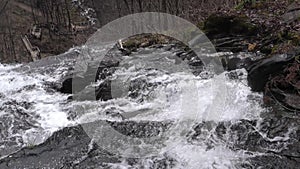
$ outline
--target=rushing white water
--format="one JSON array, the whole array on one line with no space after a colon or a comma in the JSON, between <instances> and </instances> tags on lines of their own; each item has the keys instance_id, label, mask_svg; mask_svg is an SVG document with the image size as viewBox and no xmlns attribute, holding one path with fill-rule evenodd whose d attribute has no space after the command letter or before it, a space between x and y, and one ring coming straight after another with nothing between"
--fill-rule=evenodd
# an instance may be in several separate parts
<instances>
[{"instance_id":1,"label":"rushing white water","mask_svg":"<svg viewBox=\"0 0 300 169\"><path fill-rule=\"evenodd\" d=\"M66 126L102 120L117 121L137 121L175 122L175 126L162 141L154 153L155 158L142 158L134 165L128 163L126 157L119 163L107 163L112 168L153 168L155 161L168 157L169 161L168 167L181 169L236 168L236 164L243 162L253 155L243 150L234 150L230 147L237 141L234 135L224 135L222 139L216 135L220 124L227 124L231 125L238 124L240 120L260 120L261 112L267 111L261 106L262 95L251 91L246 82L247 72L243 69L224 73L208 78L202 75L196 76L188 72L168 72L157 69L146 69L144 63L136 64L139 59L145 60L145 55L138 55L133 58L124 55L126 65L115 72L111 78L118 84L122 82L135 83L142 87L136 89L134 97L132 91L117 93L118 97L107 101L67 101L68 95L62 94L56 91L50 90L48 84L59 80L67 72L68 68L63 66L45 73L31 72L22 73L13 69L22 66L0 65L0 125L1 129L0 146L0 157L8 154L23 146L34 145L42 142L55 131ZM160 56L170 55L170 53L156 53L151 60L152 66L155 65L155 59L161 63ZM193 128L200 124L204 124L200 134L196 134ZM217 97L221 97L217 92L222 92L224 97L221 101L214 102ZM281 139L288 139L288 134L283 137L270 138L271 141ZM107 111L114 112L122 116L113 116L106 113ZM70 120L69 112L75 112L75 117ZM229 78L230 74L237 75L234 79ZM173 59L167 58L167 62L173 63ZM191 140L193 133L195 137ZM117 149L114 151L122 151Z\"/></svg>"},{"instance_id":2,"label":"rushing white water","mask_svg":"<svg viewBox=\"0 0 300 169\"><path fill-rule=\"evenodd\" d=\"M43 141L55 131L72 123L67 118L66 112L62 111L60 104L64 103L68 96L55 92L47 91L47 87L46 82L53 82L57 80L54 76L48 75L44 75L33 73L32 74L17 72L12 70L19 67L22 65L17 65L13 66L0 64L0 92L1 96L0 105L1 132L0 143L0 155L6 155L6 149L12 151L16 150L20 147L30 145L35 145ZM60 69L53 73L56 74L60 72Z\"/></svg>"},{"instance_id":3,"label":"rushing white water","mask_svg":"<svg viewBox=\"0 0 300 169\"><path fill-rule=\"evenodd\" d=\"M212 139L217 133L213 130L207 131L200 136L200 143L189 142L185 135L197 124L204 122L212 122L212 126L216 128L218 123L227 122L235 123L242 119L247 120L256 120L260 118L260 112L265 111L261 106L262 95L256 93L252 93L250 89L246 84L247 72L242 69L231 72L239 77L233 80L228 77L228 72L209 78L201 76L196 76L188 72L174 72L170 66L175 63L167 57L170 53L153 52L148 62L148 54L130 57L124 56L124 67L118 69L111 78L117 84L115 90L120 90L121 94L116 92L114 100L94 102L96 101L73 102L69 108L76 112L80 112L77 121L79 123L85 123L99 120L122 121L119 116L110 116L105 113L108 111L113 111L122 115L126 120L135 121L148 121L167 122L172 121L178 124L167 134L167 138L163 139L163 146L158 143L153 143L153 146L158 146L159 148L149 154L163 158L164 154L178 162L169 168L187 168L191 169L206 168L234 168L237 163L246 160L250 155L243 151L234 151L228 147L228 143L219 139L214 140ZM135 167L151 168L155 159L143 158ZM101 147L109 151L116 152L128 156L124 151L125 145L114 150L108 145L98 143ZM130 168L125 159L121 164L108 164L113 168ZM220 102L213 102L216 97L223 97L216 94L220 89L223 94L225 99ZM132 84L138 83L141 87L131 91L125 89ZM127 141L129 140L121 136L111 140L104 142L109 144L123 139ZM214 141L213 148L208 148L208 142ZM133 91L137 93L136 97L130 97ZM146 69L150 67L161 68L165 69ZM139 152L143 151L143 145L141 145ZM214 103L211 114L208 113ZM167 60L162 61L162 58L167 58ZM138 157L139 153L133 156Z\"/></svg>"}]
</instances>

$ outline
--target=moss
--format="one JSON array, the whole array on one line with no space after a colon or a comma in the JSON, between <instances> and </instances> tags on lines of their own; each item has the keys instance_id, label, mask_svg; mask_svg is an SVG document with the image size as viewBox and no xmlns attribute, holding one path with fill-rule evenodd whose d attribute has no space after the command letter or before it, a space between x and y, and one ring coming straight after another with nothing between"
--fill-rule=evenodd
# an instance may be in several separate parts
<instances>
[{"instance_id":1,"label":"moss","mask_svg":"<svg viewBox=\"0 0 300 169\"><path fill-rule=\"evenodd\" d=\"M257 9L261 9L265 8L267 4L266 2L269 2L265 0L242 0L235 8L236 10L240 10L244 8Z\"/></svg>"},{"instance_id":2,"label":"moss","mask_svg":"<svg viewBox=\"0 0 300 169\"><path fill-rule=\"evenodd\" d=\"M25 146L29 149L33 149L35 146L34 144L29 143Z\"/></svg>"},{"instance_id":3,"label":"moss","mask_svg":"<svg viewBox=\"0 0 300 169\"><path fill-rule=\"evenodd\" d=\"M274 54L282 54L290 52L288 51L293 51L295 50L295 46L293 45L291 40L287 40L287 41L274 45L273 49L272 47L272 53L271 51L272 56Z\"/></svg>"},{"instance_id":4,"label":"moss","mask_svg":"<svg viewBox=\"0 0 300 169\"><path fill-rule=\"evenodd\" d=\"M299 63L300 63L300 55L296 55L298 56L295 56L295 61Z\"/></svg>"},{"instance_id":5,"label":"moss","mask_svg":"<svg viewBox=\"0 0 300 169\"><path fill-rule=\"evenodd\" d=\"M123 43L123 46L126 48L133 48L137 47L137 44L135 39L129 39L127 40Z\"/></svg>"},{"instance_id":6,"label":"moss","mask_svg":"<svg viewBox=\"0 0 300 169\"><path fill-rule=\"evenodd\" d=\"M253 2L251 5L251 8L256 9L261 9L265 7L265 6L264 2L260 1L255 1L257 2Z\"/></svg>"},{"instance_id":7,"label":"moss","mask_svg":"<svg viewBox=\"0 0 300 169\"><path fill-rule=\"evenodd\" d=\"M244 7L251 5L249 6L255 5L256 1L257 0L242 0L235 8L235 9L240 10L244 8L246 8Z\"/></svg>"},{"instance_id":8,"label":"moss","mask_svg":"<svg viewBox=\"0 0 300 169\"><path fill-rule=\"evenodd\" d=\"M293 45L296 46L300 46L300 34L296 34L296 33L292 35L291 40Z\"/></svg>"},{"instance_id":9,"label":"moss","mask_svg":"<svg viewBox=\"0 0 300 169\"><path fill-rule=\"evenodd\" d=\"M142 34L140 35L136 35L128 38L123 41L123 47L128 49L133 50L139 47L146 47L157 44L167 44L172 39L170 38L160 34Z\"/></svg>"},{"instance_id":10,"label":"moss","mask_svg":"<svg viewBox=\"0 0 300 169\"><path fill-rule=\"evenodd\" d=\"M274 54L278 52L279 46L280 45L274 45L272 49L271 50L271 54Z\"/></svg>"},{"instance_id":11,"label":"moss","mask_svg":"<svg viewBox=\"0 0 300 169\"><path fill-rule=\"evenodd\" d=\"M205 22L200 22L196 25L200 30L204 30Z\"/></svg>"},{"instance_id":12,"label":"moss","mask_svg":"<svg viewBox=\"0 0 300 169\"><path fill-rule=\"evenodd\" d=\"M279 42L287 42L291 45L298 46L300 45L300 34L295 32L285 31L278 33L277 37Z\"/></svg>"}]
</instances>

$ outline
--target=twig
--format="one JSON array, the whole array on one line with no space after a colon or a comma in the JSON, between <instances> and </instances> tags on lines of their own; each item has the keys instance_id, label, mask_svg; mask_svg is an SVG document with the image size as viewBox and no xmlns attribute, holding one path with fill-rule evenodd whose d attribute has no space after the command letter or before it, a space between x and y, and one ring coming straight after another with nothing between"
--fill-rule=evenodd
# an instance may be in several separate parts
<instances>
[{"instance_id":1,"label":"twig","mask_svg":"<svg viewBox=\"0 0 300 169\"><path fill-rule=\"evenodd\" d=\"M4 5L2 9L0 11L0 16L1 16L5 9L9 1L10 0L7 0Z\"/></svg>"},{"instance_id":2,"label":"twig","mask_svg":"<svg viewBox=\"0 0 300 169\"><path fill-rule=\"evenodd\" d=\"M289 111L293 112L297 112L299 110L296 108L293 109L286 106L277 99L273 94L272 90L269 90L269 92L274 101L276 101L280 106ZM278 88L277 89L281 91L276 85L274 87Z\"/></svg>"}]
</instances>

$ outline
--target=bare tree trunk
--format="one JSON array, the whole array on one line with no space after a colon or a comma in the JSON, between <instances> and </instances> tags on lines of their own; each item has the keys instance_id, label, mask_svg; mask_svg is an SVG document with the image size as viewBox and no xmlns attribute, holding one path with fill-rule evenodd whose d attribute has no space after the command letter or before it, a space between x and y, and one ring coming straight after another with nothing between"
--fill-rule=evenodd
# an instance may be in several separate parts
<instances>
[{"instance_id":1,"label":"bare tree trunk","mask_svg":"<svg viewBox=\"0 0 300 169\"><path fill-rule=\"evenodd\" d=\"M132 15L134 12L134 7L135 9L134 4L134 0L131 0L131 11L130 11Z\"/></svg>"},{"instance_id":2,"label":"bare tree trunk","mask_svg":"<svg viewBox=\"0 0 300 169\"><path fill-rule=\"evenodd\" d=\"M70 11L69 6L69 2L68 4L67 0L65 0L65 2L67 14L68 23L69 25L68 24L69 31L72 31L72 24Z\"/></svg>"},{"instance_id":3,"label":"bare tree trunk","mask_svg":"<svg viewBox=\"0 0 300 169\"><path fill-rule=\"evenodd\" d=\"M30 0L30 2L32 13L32 17L35 24L37 23L36 20L36 18L34 12L34 5L33 0Z\"/></svg>"},{"instance_id":4,"label":"bare tree trunk","mask_svg":"<svg viewBox=\"0 0 300 169\"><path fill-rule=\"evenodd\" d=\"M139 12L143 12L143 5L142 0L138 0L139 10Z\"/></svg>"},{"instance_id":5,"label":"bare tree trunk","mask_svg":"<svg viewBox=\"0 0 300 169\"><path fill-rule=\"evenodd\" d=\"M16 56L15 49L14 38L12 32L12 26L8 16L7 13L6 14L5 12L8 25L9 37L11 47L10 48L10 54L12 55L13 61L16 61Z\"/></svg>"},{"instance_id":6,"label":"bare tree trunk","mask_svg":"<svg viewBox=\"0 0 300 169\"><path fill-rule=\"evenodd\" d=\"M4 48L3 52L4 50L4 56L6 56L5 59L8 60L9 59L8 56L9 56L8 51L9 48L7 43L6 36L6 30L5 33L3 35Z\"/></svg>"},{"instance_id":7,"label":"bare tree trunk","mask_svg":"<svg viewBox=\"0 0 300 169\"><path fill-rule=\"evenodd\" d=\"M121 14L122 8L119 2L119 0L115 0L117 9L118 11L118 17L119 17L123 16Z\"/></svg>"},{"instance_id":8,"label":"bare tree trunk","mask_svg":"<svg viewBox=\"0 0 300 169\"><path fill-rule=\"evenodd\" d=\"M129 13L131 10L129 4L127 0L124 0L124 2L128 10Z\"/></svg>"}]
</instances>

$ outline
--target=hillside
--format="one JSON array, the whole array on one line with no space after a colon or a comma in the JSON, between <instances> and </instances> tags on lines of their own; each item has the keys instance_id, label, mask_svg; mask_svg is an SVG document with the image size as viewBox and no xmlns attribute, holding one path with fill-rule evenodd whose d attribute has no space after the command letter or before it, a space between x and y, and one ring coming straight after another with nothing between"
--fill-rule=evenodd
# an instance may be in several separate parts
<instances>
[{"instance_id":1,"label":"hillside","mask_svg":"<svg viewBox=\"0 0 300 169\"><path fill-rule=\"evenodd\" d=\"M38 47L40 51L40 57L45 57L62 53L73 47L84 43L88 37L94 30L90 28L79 32L79 31L68 30L67 26L64 25L53 20L48 20L44 13L46 12L41 10L41 1L37 1L31 5L29 0L18 1L16 0L0 1L0 8L1 12L0 17L1 22L0 23L0 63L21 62L26 62L33 61L21 38L27 35L33 47ZM65 4L70 8L71 13L70 15L72 22L77 22L86 21L85 17L80 15L80 11L69 1L65 1L69 4ZM30 31L36 23L36 25L41 31L41 38L35 38ZM59 31L52 31L50 28L50 23L56 27L60 27ZM66 16L63 10L62 13L61 20L65 20Z\"/></svg>"}]
</instances>

